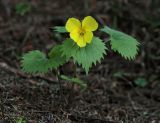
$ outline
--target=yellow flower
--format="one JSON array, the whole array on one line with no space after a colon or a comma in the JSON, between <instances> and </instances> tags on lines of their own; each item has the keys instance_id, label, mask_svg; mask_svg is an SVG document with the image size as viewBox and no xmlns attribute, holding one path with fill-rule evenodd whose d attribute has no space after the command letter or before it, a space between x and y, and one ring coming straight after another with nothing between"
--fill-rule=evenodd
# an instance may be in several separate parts
<instances>
[{"instance_id":1,"label":"yellow flower","mask_svg":"<svg viewBox=\"0 0 160 123\"><path fill-rule=\"evenodd\" d=\"M74 18L69 18L66 23L66 27L65 25L67 31L70 33L70 38L74 40L80 48L81 47L85 47L87 43L91 43L93 36L93 32L91 32L97 30L98 26L98 24L95 19L90 16L86 16L88 17L85 17L82 21L81 23L78 19Z\"/></svg>"}]
</instances>

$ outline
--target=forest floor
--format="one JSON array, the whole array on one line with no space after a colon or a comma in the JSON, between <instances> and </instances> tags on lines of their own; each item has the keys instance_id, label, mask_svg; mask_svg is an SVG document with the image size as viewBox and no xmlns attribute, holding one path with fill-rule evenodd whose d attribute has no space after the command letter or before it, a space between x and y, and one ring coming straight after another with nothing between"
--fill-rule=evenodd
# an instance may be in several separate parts
<instances>
[{"instance_id":1,"label":"forest floor","mask_svg":"<svg viewBox=\"0 0 160 123\"><path fill-rule=\"evenodd\" d=\"M160 96L159 92L160 88L160 27L160 13L159 9L160 3L158 0L140 0L131 1L127 0L112 1L106 0L71 1L67 0L58 1L54 0L33 0L29 2L31 9L28 13L23 16L18 15L15 11L15 6L22 0L1 0L0 3L0 123L16 122L19 117L30 123L113 123L156 123L160 122ZM29 76L21 71L20 64L21 55L28 51L37 49L46 52L48 52L54 45L62 43L63 39L60 35L53 33L51 27L64 25L68 17L75 17L82 18L87 15L93 15L102 26L106 24L131 35L137 38L141 44L139 53L137 57L134 61L128 61L123 59L118 54L108 50L108 55L102 60L102 64L98 64L92 68L88 75L85 75L83 70L80 69L78 74L81 79L87 82L88 88L82 92L76 84L74 87L69 83L65 81L62 82L62 91L59 87L59 84L55 81L56 77L51 72L44 76L44 75ZM64 67L60 67L63 74L73 76L72 63L68 63ZM147 85L145 87L141 87L135 84L135 80L139 79L140 78L146 81Z\"/></svg>"}]
</instances>

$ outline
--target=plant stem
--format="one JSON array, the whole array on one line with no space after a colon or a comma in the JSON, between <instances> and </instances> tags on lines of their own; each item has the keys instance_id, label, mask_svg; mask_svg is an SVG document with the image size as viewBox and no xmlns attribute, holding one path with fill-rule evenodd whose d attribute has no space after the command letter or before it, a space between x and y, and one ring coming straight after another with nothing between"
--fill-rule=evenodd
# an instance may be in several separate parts
<instances>
[{"instance_id":1,"label":"plant stem","mask_svg":"<svg viewBox=\"0 0 160 123\"><path fill-rule=\"evenodd\" d=\"M75 62L74 67L74 77L77 77L77 64Z\"/></svg>"},{"instance_id":2,"label":"plant stem","mask_svg":"<svg viewBox=\"0 0 160 123\"><path fill-rule=\"evenodd\" d=\"M77 64L75 63L73 68L73 72L74 76L72 77L77 77ZM73 82L71 86L72 92L73 94L74 86L75 84Z\"/></svg>"},{"instance_id":3,"label":"plant stem","mask_svg":"<svg viewBox=\"0 0 160 123\"><path fill-rule=\"evenodd\" d=\"M60 98L61 102L64 96L63 93L63 90L60 76L60 72L57 68L56 73L57 71L57 78L59 86Z\"/></svg>"}]
</instances>

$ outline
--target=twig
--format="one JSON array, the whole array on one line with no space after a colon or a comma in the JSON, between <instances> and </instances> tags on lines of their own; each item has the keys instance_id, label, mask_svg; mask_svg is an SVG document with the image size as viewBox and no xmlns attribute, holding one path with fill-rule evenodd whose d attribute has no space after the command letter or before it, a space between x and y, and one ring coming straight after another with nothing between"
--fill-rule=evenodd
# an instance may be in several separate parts
<instances>
[{"instance_id":1,"label":"twig","mask_svg":"<svg viewBox=\"0 0 160 123\"><path fill-rule=\"evenodd\" d=\"M34 81L30 79L37 78L42 79L50 83L57 83L55 84L59 83L54 79L47 77L49 78L47 78L40 76L29 76L25 74L19 70L10 66L4 62L0 62L0 68L6 71L11 72L11 73L19 76L30 80L28 81L31 82L33 84Z\"/></svg>"},{"instance_id":2,"label":"twig","mask_svg":"<svg viewBox=\"0 0 160 123\"><path fill-rule=\"evenodd\" d=\"M1 98L0 101L0 109L2 116L3 118L4 116L4 108L2 99L4 98Z\"/></svg>"},{"instance_id":3,"label":"twig","mask_svg":"<svg viewBox=\"0 0 160 123\"><path fill-rule=\"evenodd\" d=\"M26 42L34 30L34 27L30 27L27 32L22 42L22 46L24 46Z\"/></svg>"},{"instance_id":4,"label":"twig","mask_svg":"<svg viewBox=\"0 0 160 123\"><path fill-rule=\"evenodd\" d=\"M3 5L8 16L9 18L11 14L11 11L10 0L1 0L0 3Z\"/></svg>"},{"instance_id":5,"label":"twig","mask_svg":"<svg viewBox=\"0 0 160 123\"><path fill-rule=\"evenodd\" d=\"M127 95L132 107L136 114L137 113L140 117L141 115L142 114L137 111L138 109L135 105L135 103L132 99L130 94Z\"/></svg>"},{"instance_id":6,"label":"twig","mask_svg":"<svg viewBox=\"0 0 160 123\"><path fill-rule=\"evenodd\" d=\"M76 116L73 114L71 114L68 116L70 120L71 119L73 121L82 121L85 122L83 121L87 122L98 123L118 123L120 122L108 120L96 118L85 117L81 116Z\"/></svg>"}]
</instances>

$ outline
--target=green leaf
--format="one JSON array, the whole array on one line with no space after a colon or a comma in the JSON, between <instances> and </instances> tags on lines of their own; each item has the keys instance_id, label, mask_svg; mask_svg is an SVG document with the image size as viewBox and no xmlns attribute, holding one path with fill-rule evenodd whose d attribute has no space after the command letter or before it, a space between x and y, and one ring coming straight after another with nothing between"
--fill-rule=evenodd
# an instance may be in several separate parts
<instances>
[{"instance_id":1,"label":"green leaf","mask_svg":"<svg viewBox=\"0 0 160 123\"><path fill-rule=\"evenodd\" d=\"M139 42L134 38L122 32L114 30L106 26L102 29L100 30L110 35L110 42L112 50L116 51L121 54L121 56L125 58L126 59L130 59L128 60L134 59L138 52L138 48Z\"/></svg>"},{"instance_id":2,"label":"green leaf","mask_svg":"<svg viewBox=\"0 0 160 123\"><path fill-rule=\"evenodd\" d=\"M74 83L72 84L76 84L80 86L81 86L82 89L86 89L87 88L87 84L78 78L71 78L67 76L63 75L61 75L60 78L67 81Z\"/></svg>"},{"instance_id":3,"label":"green leaf","mask_svg":"<svg viewBox=\"0 0 160 123\"><path fill-rule=\"evenodd\" d=\"M147 86L148 83L146 79L144 78L137 78L134 82L137 86L142 87L143 87Z\"/></svg>"},{"instance_id":4,"label":"green leaf","mask_svg":"<svg viewBox=\"0 0 160 123\"><path fill-rule=\"evenodd\" d=\"M16 123L26 123L26 121L24 119L20 117L20 119L19 117L16 121Z\"/></svg>"},{"instance_id":5,"label":"green leaf","mask_svg":"<svg viewBox=\"0 0 160 123\"><path fill-rule=\"evenodd\" d=\"M122 71L118 71L114 73L113 76L114 77L118 78L122 78L126 76L130 76L130 74L126 72Z\"/></svg>"},{"instance_id":6,"label":"green leaf","mask_svg":"<svg viewBox=\"0 0 160 123\"><path fill-rule=\"evenodd\" d=\"M16 13L22 16L24 15L31 10L31 5L27 3L21 2L22 3L18 3L15 8L16 9Z\"/></svg>"},{"instance_id":7,"label":"green leaf","mask_svg":"<svg viewBox=\"0 0 160 123\"><path fill-rule=\"evenodd\" d=\"M75 42L74 44L74 41L70 39L67 39L62 45L62 55L67 57L68 58L72 57L74 61L75 62L76 62L84 68L87 74L88 74L89 68L94 64L96 65L97 62L101 62L99 61L104 57L102 56L107 53L106 52L105 50L107 49L105 45L102 41L102 40L96 37L93 37L92 42L85 47L84 48L80 48Z\"/></svg>"},{"instance_id":8,"label":"green leaf","mask_svg":"<svg viewBox=\"0 0 160 123\"><path fill-rule=\"evenodd\" d=\"M53 30L60 33L64 33L68 32L64 26L56 26L52 28L54 29Z\"/></svg>"},{"instance_id":9,"label":"green leaf","mask_svg":"<svg viewBox=\"0 0 160 123\"><path fill-rule=\"evenodd\" d=\"M114 73L113 76L114 77L118 78L122 78L124 76L124 72L119 71L119 72Z\"/></svg>"},{"instance_id":10,"label":"green leaf","mask_svg":"<svg viewBox=\"0 0 160 123\"><path fill-rule=\"evenodd\" d=\"M23 55L21 63L22 69L24 72L33 74L40 73L47 73L49 70L56 69L61 65L63 65L67 60L65 56L62 56L62 51L60 50L61 46L62 45L58 45L54 47L53 47L49 54L49 58L47 58L45 54L37 50L33 51L31 51L28 53L24 54L24 57Z\"/></svg>"},{"instance_id":11,"label":"green leaf","mask_svg":"<svg viewBox=\"0 0 160 123\"><path fill-rule=\"evenodd\" d=\"M62 56L61 45L56 45L58 46L53 47L49 54L49 66L50 68L54 68L55 69L61 65L63 65L67 60L65 56Z\"/></svg>"},{"instance_id":12,"label":"green leaf","mask_svg":"<svg viewBox=\"0 0 160 123\"><path fill-rule=\"evenodd\" d=\"M25 54L24 55L22 58L21 64L22 68L23 71L27 73L31 73L33 74L40 73L44 73L48 72L48 60L45 55L45 54L37 50L33 51L31 51Z\"/></svg>"}]
</instances>

